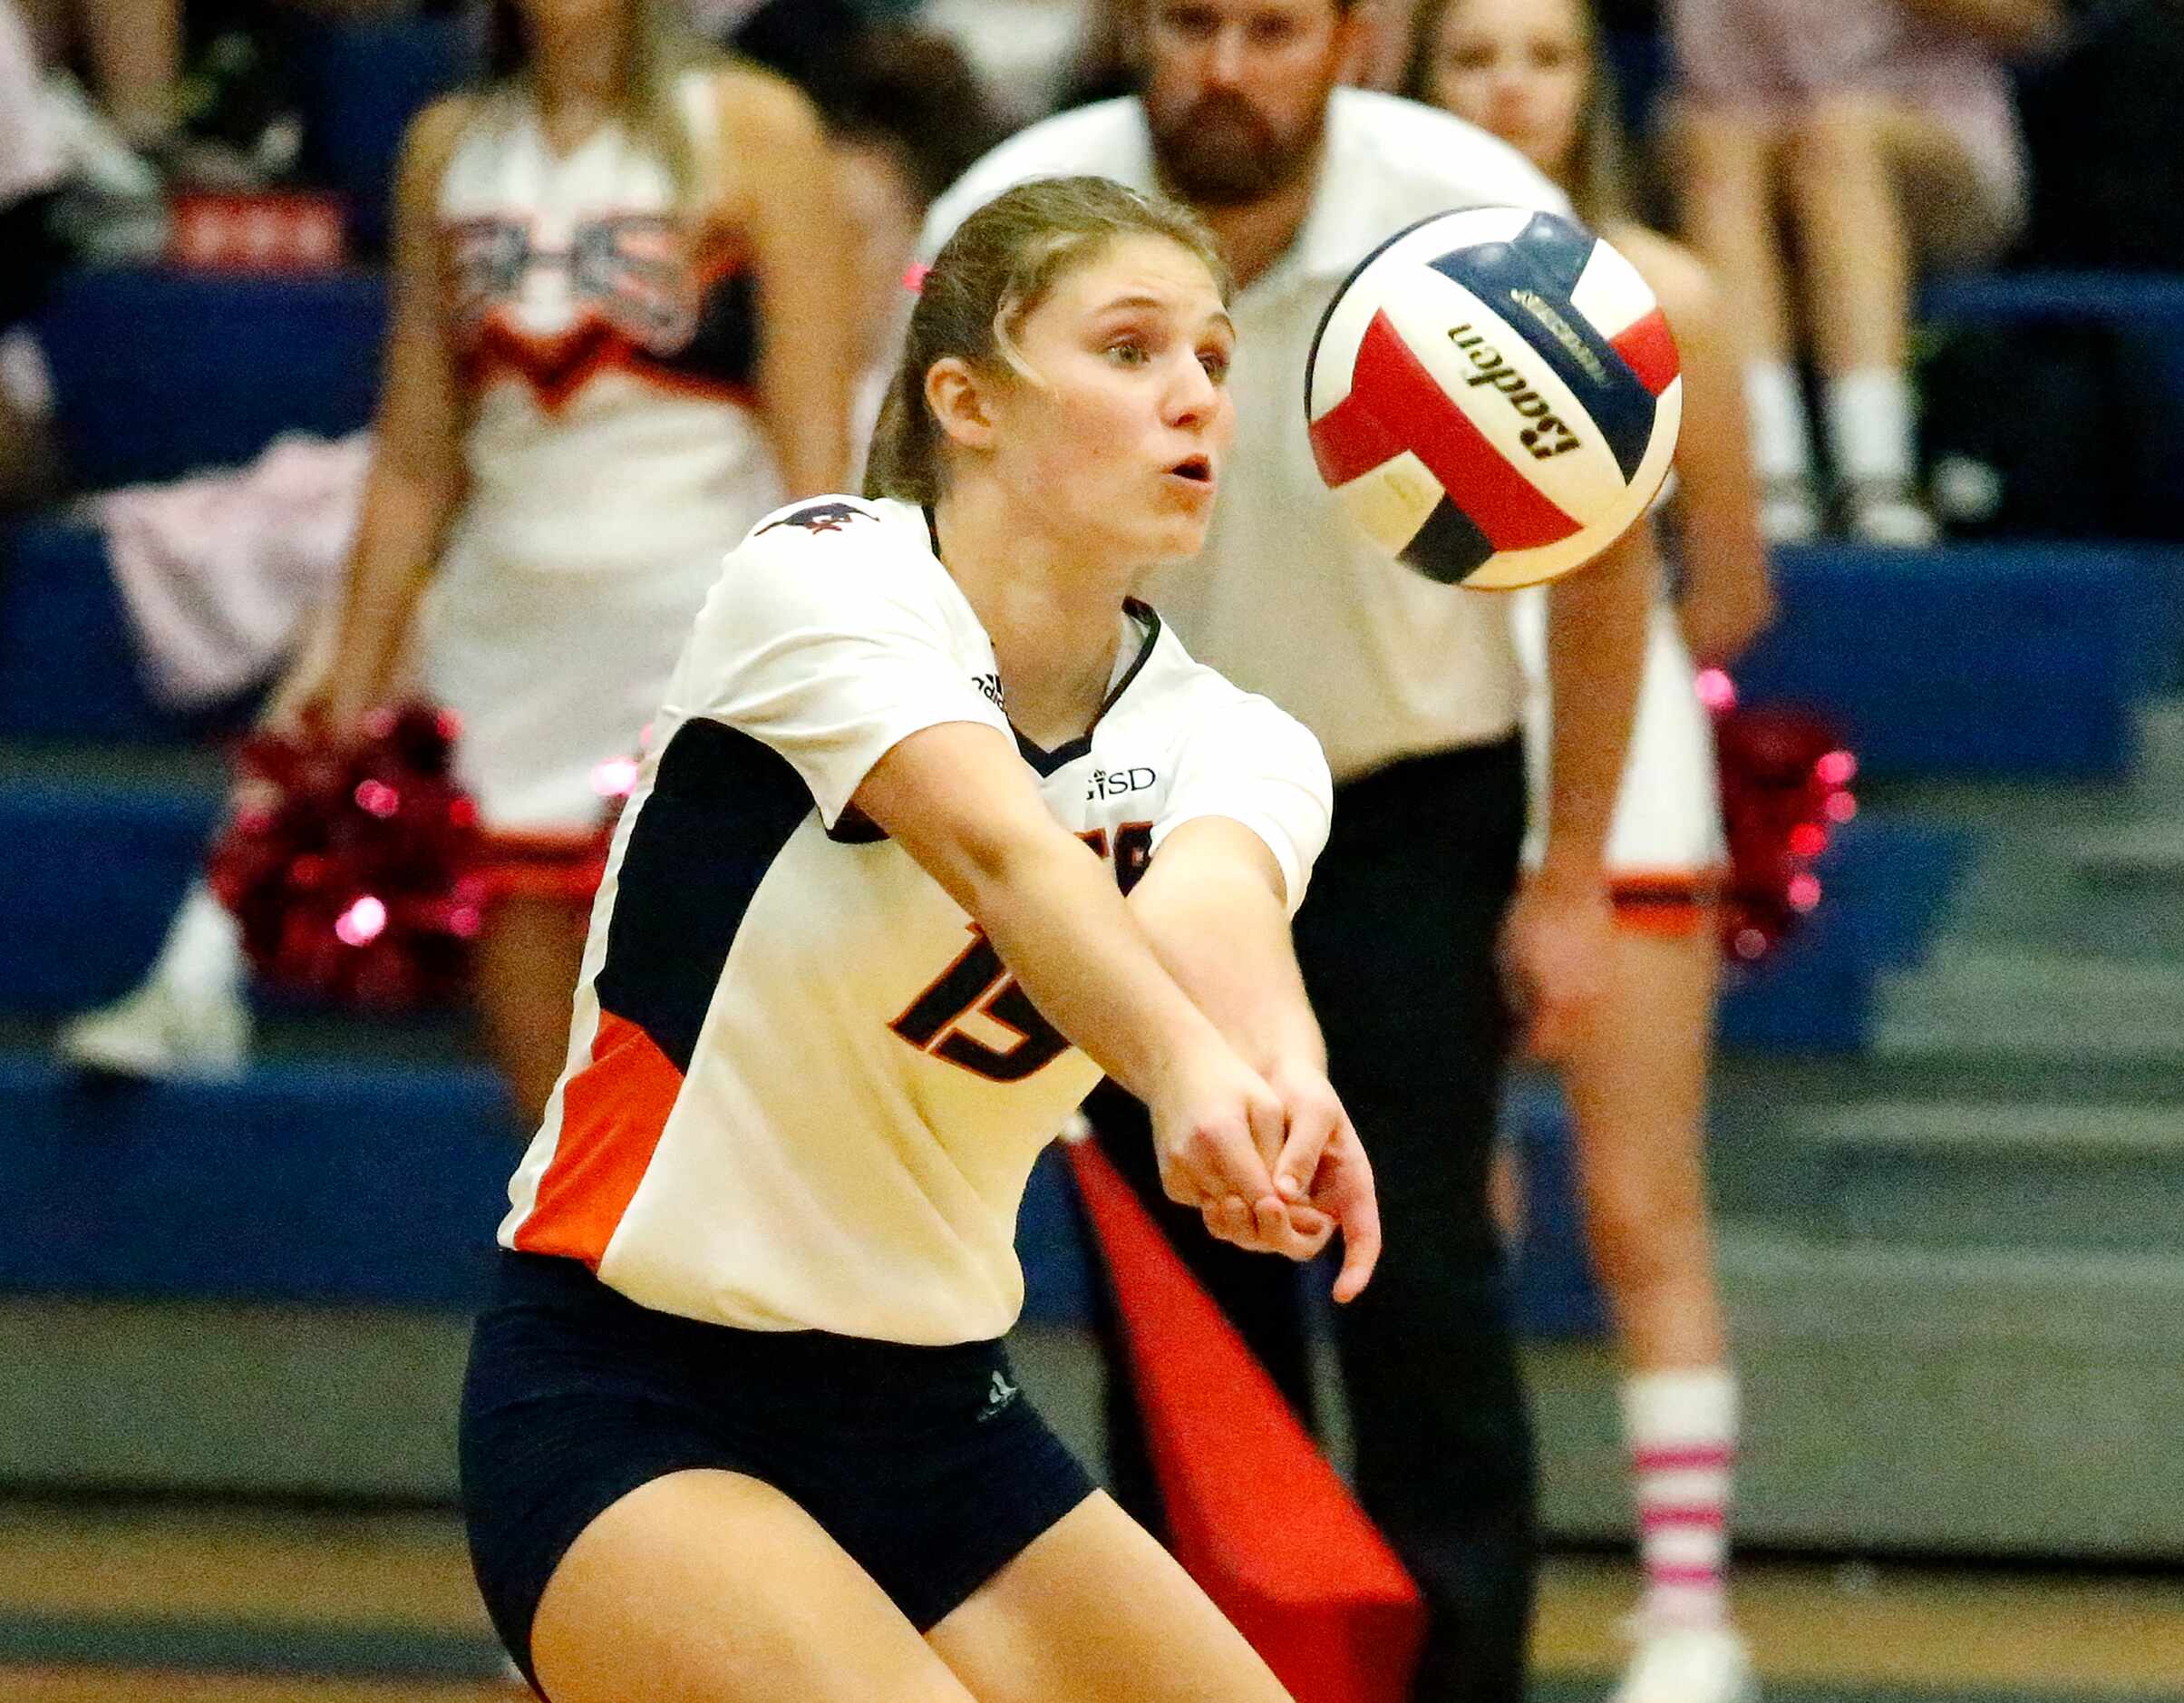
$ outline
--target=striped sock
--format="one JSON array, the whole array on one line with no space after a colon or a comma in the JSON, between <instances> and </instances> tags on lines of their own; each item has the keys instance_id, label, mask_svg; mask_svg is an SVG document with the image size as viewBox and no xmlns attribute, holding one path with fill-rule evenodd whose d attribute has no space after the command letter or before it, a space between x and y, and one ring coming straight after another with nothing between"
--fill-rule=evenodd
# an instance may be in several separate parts
<instances>
[{"instance_id":1,"label":"striped sock","mask_svg":"<svg viewBox=\"0 0 2184 1703\"><path fill-rule=\"evenodd\" d=\"M1718 1367L1643 1374L1626 1379L1623 1391L1626 1435L1632 1455L1640 1532L1640 1555L1646 1583L1644 1613L1651 1620L1680 1625L1716 1626L1725 1621L1726 1520L1737 1432L1737 1386L1731 1371Z\"/></svg>"}]
</instances>

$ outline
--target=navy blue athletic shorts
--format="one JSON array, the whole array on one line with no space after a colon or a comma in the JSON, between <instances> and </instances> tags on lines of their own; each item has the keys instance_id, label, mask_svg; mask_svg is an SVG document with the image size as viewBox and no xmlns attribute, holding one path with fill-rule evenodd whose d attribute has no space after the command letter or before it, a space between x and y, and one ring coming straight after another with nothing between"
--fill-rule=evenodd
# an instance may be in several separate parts
<instances>
[{"instance_id":1,"label":"navy blue athletic shorts","mask_svg":"<svg viewBox=\"0 0 2184 1703\"><path fill-rule=\"evenodd\" d=\"M655 1478L689 1468L722 1468L761 1479L792 1498L866 1571L920 1631L927 1630L1092 1493L1093 1482L1018 1390L1001 1341L926 1348L811 1332L755 1332L684 1319L633 1303L568 1258L502 1253L492 1301L475 1327L461 1413L461 1474L472 1562L484 1601L505 1647L536 1686L529 1651L534 1613L554 1570L585 1526L621 1497Z\"/></svg>"}]
</instances>

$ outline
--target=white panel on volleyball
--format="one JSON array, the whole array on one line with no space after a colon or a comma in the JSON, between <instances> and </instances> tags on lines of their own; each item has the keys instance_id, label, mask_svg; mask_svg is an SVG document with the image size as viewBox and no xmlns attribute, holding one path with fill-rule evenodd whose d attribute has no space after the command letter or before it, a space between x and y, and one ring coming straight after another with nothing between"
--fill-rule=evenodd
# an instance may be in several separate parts
<instances>
[{"instance_id":1,"label":"white panel on volleyball","mask_svg":"<svg viewBox=\"0 0 2184 1703\"><path fill-rule=\"evenodd\" d=\"M1415 453L1404 450L1335 489L1335 494L1352 520L1389 555L1399 555L1431 517L1444 493L1442 486Z\"/></svg>"},{"instance_id":2,"label":"white panel on volleyball","mask_svg":"<svg viewBox=\"0 0 2184 1703\"><path fill-rule=\"evenodd\" d=\"M1570 297L1572 307L1606 339L1612 340L1649 314L1656 305L1653 291L1628 259L1606 242L1596 242Z\"/></svg>"},{"instance_id":3,"label":"white panel on volleyball","mask_svg":"<svg viewBox=\"0 0 2184 1703\"><path fill-rule=\"evenodd\" d=\"M1434 215L1395 239L1360 268L1358 277L1369 269L1378 277L1395 267L1423 272L1441 255L1472 241L1514 240L1535 215L1523 208L1483 208L1463 210L1460 228L1451 214ZM1355 277L1345 283L1319 336L1307 410L1309 418L1315 421L1340 403L1350 392L1357 351L1380 301L1376 291L1354 288Z\"/></svg>"}]
</instances>

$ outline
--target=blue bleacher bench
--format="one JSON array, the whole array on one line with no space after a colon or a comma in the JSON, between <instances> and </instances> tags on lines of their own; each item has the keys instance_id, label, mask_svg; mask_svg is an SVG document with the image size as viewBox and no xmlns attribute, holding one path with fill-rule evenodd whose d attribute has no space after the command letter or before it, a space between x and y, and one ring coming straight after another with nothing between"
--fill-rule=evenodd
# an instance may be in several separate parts
<instances>
[{"instance_id":1,"label":"blue bleacher bench","mask_svg":"<svg viewBox=\"0 0 2184 1703\"><path fill-rule=\"evenodd\" d=\"M386 314L384 289L378 273L357 270L312 277L236 277L148 268L75 269L63 276L37 326L53 380L57 432L70 469L81 485L102 489L246 463L284 431L302 430L336 437L368 424L377 393Z\"/></svg>"},{"instance_id":2,"label":"blue bleacher bench","mask_svg":"<svg viewBox=\"0 0 2184 1703\"><path fill-rule=\"evenodd\" d=\"M38 1054L0 1054L0 1288L2 1293L248 1302L277 1301L468 1310L481 1298L520 1138L495 1074L481 1065L392 1065L351 1058L261 1064L237 1084L153 1085L77 1077ZM1079 1321L1090 1316L1092 1289L1074 1199L1058 1153L1048 1153L1035 1169L1018 1225L1030 1319Z\"/></svg>"}]
</instances>

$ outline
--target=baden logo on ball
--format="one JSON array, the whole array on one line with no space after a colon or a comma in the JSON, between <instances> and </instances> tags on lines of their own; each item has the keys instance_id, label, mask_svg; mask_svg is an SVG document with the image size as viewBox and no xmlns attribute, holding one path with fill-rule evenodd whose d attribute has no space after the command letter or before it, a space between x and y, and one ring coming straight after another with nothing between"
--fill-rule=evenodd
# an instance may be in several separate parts
<instances>
[{"instance_id":1,"label":"baden logo on ball","mask_svg":"<svg viewBox=\"0 0 2184 1703\"><path fill-rule=\"evenodd\" d=\"M1348 513L1388 554L1439 582L1505 590L1551 579L1581 567L1616 542L1645 511L1665 481L1680 425L1681 382L1674 344L1654 295L1622 254L1572 219L1525 209L1489 207L1438 214L1395 234L1365 258L1337 291L1315 334L1306 365L1306 413L1316 466Z\"/></svg>"}]
</instances>

